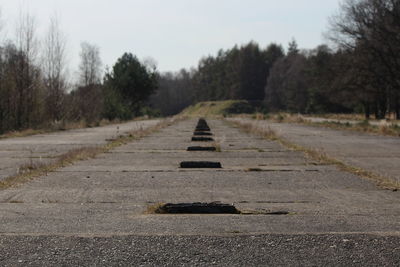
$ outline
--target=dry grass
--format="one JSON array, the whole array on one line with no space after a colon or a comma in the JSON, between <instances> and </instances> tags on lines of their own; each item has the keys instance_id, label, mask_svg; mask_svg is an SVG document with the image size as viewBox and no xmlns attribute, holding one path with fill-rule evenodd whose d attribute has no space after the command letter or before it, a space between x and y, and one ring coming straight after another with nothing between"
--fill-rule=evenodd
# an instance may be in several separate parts
<instances>
[{"instance_id":1,"label":"dry grass","mask_svg":"<svg viewBox=\"0 0 400 267\"><path fill-rule=\"evenodd\" d=\"M336 116L332 115L327 117L331 119L343 119L359 121L358 123L340 122L331 121L321 122L312 122L302 115L285 113L278 113L274 114L270 114L263 117L258 116L259 119L267 119L273 122L282 123L298 123L313 126L321 127L325 127L337 130L347 130L359 132L369 133L381 135L392 136L400 137L400 126L393 124L389 122L384 122L378 126L370 124L369 121L362 119L359 114L342 114ZM321 116L322 118L326 118L325 117Z\"/></svg>"},{"instance_id":2,"label":"dry grass","mask_svg":"<svg viewBox=\"0 0 400 267\"><path fill-rule=\"evenodd\" d=\"M268 118L268 115L267 115L263 113L262 113L257 112L251 115L252 119L260 120L264 120ZM242 115L238 115L241 116L246 116L246 114L240 114Z\"/></svg>"},{"instance_id":3,"label":"dry grass","mask_svg":"<svg viewBox=\"0 0 400 267\"><path fill-rule=\"evenodd\" d=\"M360 114L354 113L356 114L318 114L317 117L325 118L328 119L345 120L359 120L361 121L365 119L365 115L364 114Z\"/></svg>"},{"instance_id":4,"label":"dry grass","mask_svg":"<svg viewBox=\"0 0 400 267\"><path fill-rule=\"evenodd\" d=\"M77 161L85 160L89 159L94 158L99 154L107 151L105 150L108 150L104 147L98 146L100 147L84 147L71 150L61 155L58 159L58 163L62 166L67 166L72 164Z\"/></svg>"},{"instance_id":5,"label":"dry grass","mask_svg":"<svg viewBox=\"0 0 400 267\"><path fill-rule=\"evenodd\" d=\"M184 119L181 117L176 117L164 120L151 127L140 129L130 132L125 136L121 136L103 146L89 147L84 147L71 150L59 156L55 161L47 163L39 163L31 162L27 164L23 164L16 175L8 177L0 181L0 189L5 189L17 186L54 171L59 168L71 165L78 161L94 158L98 155L109 151L114 148L135 140L137 140L143 137L159 130L174 123L179 120Z\"/></svg>"},{"instance_id":6,"label":"dry grass","mask_svg":"<svg viewBox=\"0 0 400 267\"><path fill-rule=\"evenodd\" d=\"M222 152L221 147L222 146L218 143L215 143L215 148L216 148L215 152Z\"/></svg>"},{"instance_id":7,"label":"dry grass","mask_svg":"<svg viewBox=\"0 0 400 267\"><path fill-rule=\"evenodd\" d=\"M54 122L39 129L27 129L19 131L13 131L5 133L0 135L0 139L20 137L24 137L39 134L49 133L59 131L87 128L94 127L98 127L117 124L123 123L118 119L110 121L111 120L103 119L102 120L91 123L89 123L84 120L77 121L73 122L66 122L64 121ZM148 120L149 118L145 116L144 117L140 117L133 119L133 121Z\"/></svg>"},{"instance_id":8,"label":"dry grass","mask_svg":"<svg viewBox=\"0 0 400 267\"><path fill-rule=\"evenodd\" d=\"M215 139L214 138L214 142L210 145L213 147L215 147L215 152L222 152L221 146L221 142L219 140Z\"/></svg>"},{"instance_id":9,"label":"dry grass","mask_svg":"<svg viewBox=\"0 0 400 267\"><path fill-rule=\"evenodd\" d=\"M165 204L160 202L161 203L157 203L153 205L148 206L146 211L143 213L148 214L164 214L166 213L164 209L163 208Z\"/></svg>"},{"instance_id":10,"label":"dry grass","mask_svg":"<svg viewBox=\"0 0 400 267\"><path fill-rule=\"evenodd\" d=\"M317 117L326 118L334 120L338 120L342 119L355 121L358 123L342 122L336 121L314 122L310 121L306 116L298 114L293 114L282 112L276 113L266 114L256 113L251 115L243 114L234 116L240 118L249 118L257 120L267 120L278 123L296 123L313 126L321 127L325 127L337 130L345 130L368 133L380 135L391 136L400 136L400 126L397 125L396 122L391 123L390 121L381 121L380 125L374 125L363 119L363 117L359 114L339 114L317 115Z\"/></svg>"},{"instance_id":11,"label":"dry grass","mask_svg":"<svg viewBox=\"0 0 400 267\"><path fill-rule=\"evenodd\" d=\"M278 140L277 135L270 127L261 126L259 125L255 125L251 123L244 123L235 121L235 122L232 123L246 132L259 135L267 139L272 140Z\"/></svg>"},{"instance_id":12,"label":"dry grass","mask_svg":"<svg viewBox=\"0 0 400 267\"><path fill-rule=\"evenodd\" d=\"M273 120L281 118L281 119L290 121L291 120L303 119L307 119L307 117L315 117L334 120L340 120L359 121L361 122L366 120L364 114L310 114L308 115L296 114L285 112L280 112L276 113L270 113L264 116ZM394 114L392 114L387 116L386 120L395 120L394 118ZM380 121L376 119L375 119L373 115L372 115L370 120L373 121Z\"/></svg>"},{"instance_id":13,"label":"dry grass","mask_svg":"<svg viewBox=\"0 0 400 267\"><path fill-rule=\"evenodd\" d=\"M276 141L280 143L284 146L292 150L296 151L300 151L304 153L307 158L314 160L317 164L326 165L336 165L340 169L347 172L354 174L362 178L372 181L377 184L380 188L391 190L400 190L400 182L392 180L388 178L360 168L352 166L332 157L331 157L324 152L313 149L306 148L293 143L279 136L271 129L269 127L265 128L255 126L254 124L235 121L234 124L248 133L255 134L263 137L269 140Z\"/></svg>"},{"instance_id":14,"label":"dry grass","mask_svg":"<svg viewBox=\"0 0 400 267\"><path fill-rule=\"evenodd\" d=\"M344 114L339 114L329 113L327 114L317 114L317 117L325 118L329 119L342 120L354 120L361 121L365 120L365 115L360 113ZM395 114L393 113L391 114L387 114L386 119L393 120L395 119ZM377 120L374 115L375 114L371 114L371 120Z\"/></svg>"},{"instance_id":15,"label":"dry grass","mask_svg":"<svg viewBox=\"0 0 400 267\"><path fill-rule=\"evenodd\" d=\"M332 122L318 122L303 121L304 124L312 126L325 127L337 130L348 130L352 131L368 133L380 135L390 136L394 136L399 137L400 135L400 127L394 124L382 124L378 126L369 124L368 121L361 121L360 123L352 124L348 123Z\"/></svg>"},{"instance_id":16,"label":"dry grass","mask_svg":"<svg viewBox=\"0 0 400 267\"><path fill-rule=\"evenodd\" d=\"M303 116L299 114L282 113L278 113L276 114L271 114L268 119L275 122L279 122L294 123L304 123L305 121Z\"/></svg>"},{"instance_id":17,"label":"dry grass","mask_svg":"<svg viewBox=\"0 0 400 267\"><path fill-rule=\"evenodd\" d=\"M31 161L28 163L23 164L19 167L17 172L18 174L22 174L27 173L32 171L37 170L46 166L46 164L42 162L33 162L31 158Z\"/></svg>"},{"instance_id":18,"label":"dry grass","mask_svg":"<svg viewBox=\"0 0 400 267\"><path fill-rule=\"evenodd\" d=\"M214 146L216 148L215 152L222 152L222 143L224 143L226 138L224 137L226 136L215 136L213 137L214 141L212 144L212 146Z\"/></svg>"},{"instance_id":19,"label":"dry grass","mask_svg":"<svg viewBox=\"0 0 400 267\"><path fill-rule=\"evenodd\" d=\"M7 132L7 133L0 135L0 139L10 138L21 137L29 136L31 135L40 134L48 132L48 131L43 130L27 129L26 130L18 131Z\"/></svg>"},{"instance_id":20,"label":"dry grass","mask_svg":"<svg viewBox=\"0 0 400 267\"><path fill-rule=\"evenodd\" d=\"M200 102L194 105L188 107L181 112L181 114L186 116L193 117L203 117L222 118L231 114L250 113L254 112L251 106L246 100L226 100L222 101L212 101Z\"/></svg>"},{"instance_id":21,"label":"dry grass","mask_svg":"<svg viewBox=\"0 0 400 267\"><path fill-rule=\"evenodd\" d=\"M242 114L233 116L233 117L240 118L249 118L257 120L268 120L279 123L286 122L292 122L299 123L304 122L303 116L301 115L292 114L284 112L280 112L278 113L271 113L265 114L261 113L247 114Z\"/></svg>"},{"instance_id":22,"label":"dry grass","mask_svg":"<svg viewBox=\"0 0 400 267\"><path fill-rule=\"evenodd\" d=\"M17 174L13 176L8 177L0 181L0 189L4 189L17 186L30 181L37 177L45 175L50 172L55 171L56 169L70 165L77 161L90 159L101 153L105 151L105 147L84 147L82 148L74 149L58 157L55 161L46 163L40 163L35 162L21 165Z\"/></svg>"},{"instance_id":23,"label":"dry grass","mask_svg":"<svg viewBox=\"0 0 400 267\"><path fill-rule=\"evenodd\" d=\"M113 121L103 120L99 122L94 124L89 124L84 121L70 122L66 122L62 121L58 122L55 122L40 129L27 129L19 131L13 131L0 135L0 139L20 137L24 137L39 134L49 133L51 132L69 130L74 129L78 129L97 126L103 126L112 124L119 123L119 121Z\"/></svg>"}]
</instances>

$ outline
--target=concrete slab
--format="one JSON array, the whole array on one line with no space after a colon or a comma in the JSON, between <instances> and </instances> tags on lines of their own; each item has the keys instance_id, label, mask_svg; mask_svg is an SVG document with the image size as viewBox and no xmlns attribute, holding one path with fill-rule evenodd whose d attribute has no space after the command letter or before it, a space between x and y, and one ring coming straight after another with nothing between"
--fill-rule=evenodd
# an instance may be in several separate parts
<instances>
[{"instance_id":1,"label":"concrete slab","mask_svg":"<svg viewBox=\"0 0 400 267\"><path fill-rule=\"evenodd\" d=\"M106 144L108 140L132 131L149 127L158 123L160 120L148 120L144 121L136 121L100 127L79 129L50 133L14 138L0 139L0 180L11 175L15 175L21 165L29 163L40 163L48 158L54 158L71 150L78 148L102 145Z\"/></svg>"},{"instance_id":2,"label":"concrete slab","mask_svg":"<svg viewBox=\"0 0 400 267\"><path fill-rule=\"evenodd\" d=\"M320 150L353 166L362 168L369 171L386 176L396 181L400 182L400 139L396 137L381 136L358 132L334 130L329 128L310 126L298 124L278 123L274 123L267 121L257 121L249 119L231 119L251 123L257 127L265 128L269 127L274 130L277 134L290 141L304 147Z\"/></svg>"},{"instance_id":3,"label":"concrete slab","mask_svg":"<svg viewBox=\"0 0 400 267\"><path fill-rule=\"evenodd\" d=\"M122 242L136 242L137 246L149 246L149 252L162 245L165 253L173 253L176 239L186 243L180 254L188 257L187 265L191 265L196 257L187 251L207 251L208 242L216 242L215 250L224 257L230 254L224 250L226 245L241 247L250 242L254 251L240 249L238 253L246 259L245 252L257 257L268 247L264 242L274 243L277 249L295 254L298 260L305 252L310 257L301 261L290 258L286 263L313 262L314 254L330 256L327 249L319 251L320 247L341 246L342 243L353 244L344 251L355 253L366 251L373 253L389 263L396 262L398 253L386 254L386 251L396 251L400 237L400 193L379 189L374 184L348 173L342 172L334 166L316 165L301 153L288 150L277 143L250 136L218 120L207 120L217 139L224 132L224 144L234 144L238 147L220 152L191 152L185 151L193 132L182 129L193 129L197 120L185 120L170 126L141 140L119 147L94 159L83 161L36 179L19 187L0 191L0 263L8 264L14 260L32 263L63 262L66 256L62 253L45 259L47 244L55 244L62 249L72 248L70 256L85 255L91 259L96 250L94 242L108 252L111 247L128 250L131 254L134 250L130 245L118 246ZM244 211L249 211L254 215L158 215L146 213L149 207L162 202L210 202L214 201L231 204ZM219 160L225 168L219 170L184 170L177 168L181 160ZM287 211L290 215L256 215L261 211ZM119 250L117 259L126 264L133 263L120 258L125 253ZM374 263L373 259L359 258L361 263ZM16 250L11 249L11 242L22 245ZM320 259L313 263L327 264L328 260ZM34 253L44 258L35 262ZM86 253L79 253L83 247L90 250ZM137 257L144 257L145 252L141 250ZM192 240L203 241L197 246ZM260 264L266 264L265 259L261 257ZM228 259L220 265L230 265ZM249 260L241 265L255 262ZM82 265L85 260L76 260ZM373 244L379 244L379 249Z\"/></svg>"}]
</instances>

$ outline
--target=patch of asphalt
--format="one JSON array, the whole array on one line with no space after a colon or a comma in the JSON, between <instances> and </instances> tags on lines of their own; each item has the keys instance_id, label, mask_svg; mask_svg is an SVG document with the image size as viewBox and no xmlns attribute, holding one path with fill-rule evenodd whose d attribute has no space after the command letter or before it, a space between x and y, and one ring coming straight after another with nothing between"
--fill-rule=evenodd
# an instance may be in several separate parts
<instances>
[{"instance_id":1,"label":"patch of asphalt","mask_svg":"<svg viewBox=\"0 0 400 267\"><path fill-rule=\"evenodd\" d=\"M135 235L98 237L60 236L11 236L4 235L0 237L0 266L7 266L211 266L317 266L400 266L400 236L385 236L365 234L358 235L346 234L331 234L311 235L307 234L289 235L270 234L265 235L195 236L139 236Z\"/></svg>"}]
</instances>

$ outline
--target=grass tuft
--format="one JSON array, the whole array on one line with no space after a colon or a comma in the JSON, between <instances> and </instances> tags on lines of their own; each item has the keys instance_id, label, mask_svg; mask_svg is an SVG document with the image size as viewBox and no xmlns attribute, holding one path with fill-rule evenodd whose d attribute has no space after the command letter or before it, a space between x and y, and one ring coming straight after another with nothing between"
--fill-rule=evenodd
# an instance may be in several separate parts
<instances>
[{"instance_id":1,"label":"grass tuft","mask_svg":"<svg viewBox=\"0 0 400 267\"><path fill-rule=\"evenodd\" d=\"M44 130L26 129L27 130L18 131L14 131L8 132L4 134L0 135L0 139L12 138L19 137L23 137L37 134L41 134L49 132L49 131Z\"/></svg>"},{"instance_id":2,"label":"grass tuft","mask_svg":"<svg viewBox=\"0 0 400 267\"><path fill-rule=\"evenodd\" d=\"M163 207L165 206L165 203L160 202L158 203L157 203L153 205L148 206L146 212L145 210L145 214L164 214L166 213Z\"/></svg>"}]
</instances>

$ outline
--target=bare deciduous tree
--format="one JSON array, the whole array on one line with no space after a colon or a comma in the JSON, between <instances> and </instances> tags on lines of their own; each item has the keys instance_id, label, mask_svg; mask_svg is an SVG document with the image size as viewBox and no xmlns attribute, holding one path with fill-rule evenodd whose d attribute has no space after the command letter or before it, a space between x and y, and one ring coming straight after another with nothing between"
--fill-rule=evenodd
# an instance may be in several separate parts
<instances>
[{"instance_id":1,"label":"bare deciduous tree","mask_svg":"<svg viewBox=\"0 0 400 267\"><path fill-rule=\"evenodd\" d=\"M393 110L400 118L400 81L399 77L400 69L400 1L396 0L344 0L339 14L331 19L331 39L341 46L354 52L356 62L355 66L365 73L368 73L368 83L363 86L368 86L374 83L377 85L375 89L375 113L378 118L384 118L387 111Z\"/></svg>"},{"instance_id":2,"label":"bare deciduous tree","mask_svg":"<svg viewBox=\"0 0 400 267\"><path fill-rule=\"evenodd\" d=\"M19 19L17 23L16 32L16 46L19 54L17 67L19 68L15 75L17 92L16 98L18 109L16 119L18 128L31 127L38 124L42 115L40 108L35 108L35 106L41 105L42 93L40 87L41 78L39 69L35 65L39 47L39 43L36 37L36 22L34 17L27 12L21 11Z\"/></svg>"},{"instance_id":3,"label":"bare deciduous tree","mask_svg":"<svg viewBox=\"0 0 400 267\"><path fill-rule=\"evenodd\" d=\"M98 84L100 83L102 74L101 67L102 69L102 64L100 56L100 52L99 48L95 45L90 44L84 41L81 45L81 53L80 51L81 62L79 67L80 75L80 84L83 86Z\"/></svg>"},{"instance_id":4,"label":"bare deciduous tree","mask_svg":"<svg viewBox=\"0 0 400 267\"><path fill-rule=\"evenodd\" d=\"M103 97L101 84L102 74L102 65L99 48L95 45L84 42L81 45L81 50L80 54L81 60L79 67L79 84L77 88L73 93L73 107L74 105L73 115L75 120L80 120L84 119L89 125L99 120L103 109Z\"/></svg>"},{"instance_id":5,"label":"bare deciduous tree","mask_svg":"<svg viewBox=\"0 0 400 267\"><path fill-rule=\"evenodd\" d=\"M16 44L18 49L25 54L29 64L33 64L36 62L38 53L39 46L39 42L36 36L36 28L37 26L35 17L27 12L20 10L19 19L16 26Z\"/></svg>"},{"instance_id":6,"label":"bare deciduous tree","mask_svg":"<svg viewBox=\"0 0 400 267\"><path fill-rule=\"evenodd\" d=\"M50 19L50 23L44 42L42 60L42 69L47 92L46 99L46 107L47 113L50 117L51 120L61 120L65 113L63 110L63 103L66 91L67 84L66 75L66 38L60 28L57 16Z\"/></svg>"}]
</instances>

